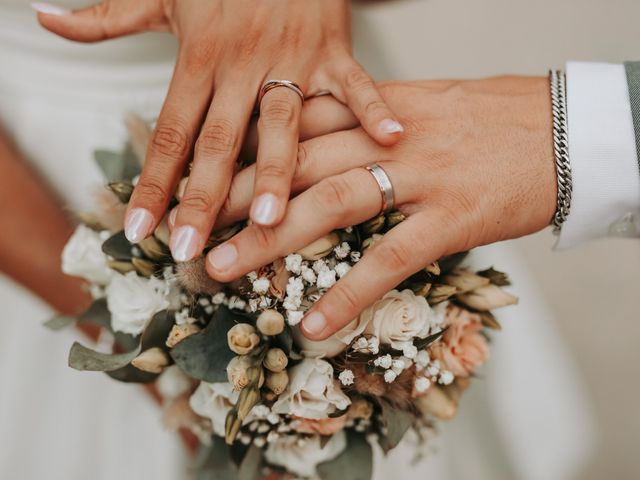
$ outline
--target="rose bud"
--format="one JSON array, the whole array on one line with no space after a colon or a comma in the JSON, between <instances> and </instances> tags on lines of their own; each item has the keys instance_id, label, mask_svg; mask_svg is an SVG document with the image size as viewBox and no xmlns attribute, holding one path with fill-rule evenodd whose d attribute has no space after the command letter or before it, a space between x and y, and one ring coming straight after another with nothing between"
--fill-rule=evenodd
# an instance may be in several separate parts
<instances>
[{"instance_id":1,"label":"rose bud","mask_svg":"<svg viewBox=\"0 0 640 480\"><path fill-rule=\"evenodd\" d=\"M271 391L277 395L282 394L286 389L288 385L289 381L288 371L284 370L276 373L272 372L268 373L265 384Z\"/></svg>"},{"instance_id":2,"label":"rose bud","mask_svg":"<svg viewBox=\"0 0 640 480\"><path fill-rule=\"evenodd\" d=\"M380 234L373 234L372 236L368 238L363 241L362 246L363 250L365 250L371 247L384 236Z\"/></svg>"},{"instance_id":3,"label":"rose bud","mask_svg":"<svg viewBox=\"0 0 640 480\"><path fill-rule=\"evenodd\" d=\"M510 294L498 286L492 285L487 285L466 293L457 296L458 300L467 306L478 311L486 311L518 303L518 298Z\"/></svg>"},{"instance_id":4,"label":"rose bud","mask_svg":"<svg viewBox=\"0 0 640 480\"><path fill-rule=\"evenodd\" d=\"M455 270L444 277L444 283L448 285L455 286L460 294L468 292L487 285L491 282L489 279L464 270Z\"/></svg>"},{"instance_id":5,"label":"rose bud","mask_svg":"<svg viewBox=\"0 0 640 480\"><path fill-rule=\"evenodd\" d=\"M165 367L169 364L169 359L163 350L157 347L154 347L143 352L134 359L131 363L133 366L140 370L151 373L161 373Z\"/></svg>"},{"instance_id":6,"label":"rose bud","mask_svg":"<svg viewBox=\"0 0 640 480\"><path fill-rule=\"evenodd\" d=\"M172 348L181 341L190 336L200 331L200 329L197 325L193 324L184 324L182 325L174 325L166 341L166 347Z\"/></svg>"},{"instance_id":7,"label":"rose bud","mask_svg":"<svg viewBox=\"0 0 640 480\"><path fill-rule=\"evenodd\" d=\"M269 349L263 362L264 367L270 371L275 373L280 372L285 369L288 363L288 359L284 351L279 348L273 348Z\"/></svg>"},{"instance_id":8,"label":"rose bud","mask_svg":"<svg viewBox=\"0 0 640 480\"><path fill-rule=\"evenodd\" d=\"M274 336L283 332L285 324L285 320L283 315L277 311L269 309L262 312L257 319L257 328L263 335Z\"/></svg>"},{"instance_id":9,"label":"rose bud","mask_svg":"<svg viewBox=\"0 0 640 480\"><path fill-rule=\"evenodd\" d=\"M227 334L228 346L233 352L239 355L245 355L252 351L260 342L260 338L255 329L251 324L239 323L232 327Z\"/></svg>"},{"instance_id":10,"label":"rose bud","mask_svg":"<svg viewBox=\"0 0 640 480\"><path fill-rule=\"evenodd\" d=\"M340 238L338 234L333 232L317 240L298 251L296 253L302 256L306 260L313 261L321 259L331 253L334 247L340 243Z\"/></svg>"},{"instance_id":11,"label":"rose bud","mask_svg":"<svg viewBox=\"0 0 640 480\"><path fill-rule=\"evenodd\" d=\"M248 375L248 371L252 366L251 360L245 356L237 356L232 359L227 366L227 374L228 380L233 386L235 390L241 390L248 386L251 380ZM260 367L258 387L262 386L264 382L264 373Z\"/></svg>"}]
</instances>

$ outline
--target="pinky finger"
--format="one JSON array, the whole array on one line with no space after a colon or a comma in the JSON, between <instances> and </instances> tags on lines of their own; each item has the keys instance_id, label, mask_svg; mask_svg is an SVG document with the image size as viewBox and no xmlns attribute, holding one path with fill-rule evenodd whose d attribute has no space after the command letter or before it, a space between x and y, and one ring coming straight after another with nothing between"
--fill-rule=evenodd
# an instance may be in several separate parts
<instances>
[{"instance_id":1,"label":"pinky finger","mask_svg":"<svg viewBox=\"0 0 640 480\"><path fill-rule=\"evenodd\" d=\"M444 231L439 226L440 222L432 214L424 213L414 215L388 233L372 247L368 249L362 259L315 304L302 321L301 327L305 336L312 340L323 340L347 325L365 309L410 276L425 266L443 256L447 249L444 235L432 236L424 235L425 230ZM424 244L425 238L434 239L428 244Z\"/></svg>"},{"instance_id":2,"label":"pinky finger","mask_svg":"<svg viewBox=\"0 0 640 480\"><path fill-rule=\"evenodd\" d=\"M366 132L379 144L385 146L390 146L396 143L400 139L404 129L382 97L375 83L365 70L353 60L349 60L345 67L338 72L338 80L347 105L358 119Z\"/></svg>"}]
</instances>

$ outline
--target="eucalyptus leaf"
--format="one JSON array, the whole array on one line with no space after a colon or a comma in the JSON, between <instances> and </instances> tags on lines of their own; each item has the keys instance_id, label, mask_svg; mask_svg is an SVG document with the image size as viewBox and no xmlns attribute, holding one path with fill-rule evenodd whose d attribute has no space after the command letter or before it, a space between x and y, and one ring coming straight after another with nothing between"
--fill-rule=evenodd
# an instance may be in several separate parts
<instances>
[{"instance_id":1,"label":"eucalyptus leaf","mask_svg":"<svg viewBox=\"0 0 640 480\"><path fill-rule=\"evenodd\" d=\"M129 261L133 258L132 249L133 245L125 238L124 230L113 235L104 242L102 246L102 251L106 254L120 261Z\"/></svg>"},{"instance_id":2,"label":"eucalyptus leaf","mask_svg":"<svg viewBox=\"0 0 640 480\"><path fill-rule=\"evenodd\" d=\"M254 445L252 445L249 449L240 465L238 475L238 480L258 480L262 477L261 473L263 457L263 450Z\"/></svg>"},{"instance_id":3,"label":"eucalyptus leaf","mask_svg":"<svg viewBox=\"0 0 640 480\"><path fill-rule=\"evenodd\" d=\"M287 356L289 355L293 346L293 338L290 326L285 324L285 328L281 333L274 337L273 341L275 346L283 350Z\"/></svg>"},{"instance_id":4,"label":"eucalyptus leaf","mask_svg":"<svg viewBox=\"0 0 640 480\"><path fill-rule=\"evenodd\" d=\"M379 443L385 454L397 446L403 438L413 423L415 418L412 413L392 406L387 402L381 400L382 421L387 431L386 435L380 437Z\"/></svg>"},{"instance_id":5,"label":"eucalyptus leaf","mask_svg":"<svg viewBox=\"0 0 640 480\"><path fill-rule=\"evenodd\" d=\"M321 480L370 480L373 472L373 459L372 448L365 438L364 434L360 434L351 430L347 430L347 447L339 456L330 461L322 463L317 466L317 471L318 475Z\"/></svg>"},{"instance_id":6,"label":"eucalyptus leaf","mask_svg":"<svg viewBox=\"0 0 640 480\"><path fill-rule=\"evenodd\" d=\"M47 328L54 331L58 331L76 323L77 322L77 318L65 315L57 315L46 321L43 325Z\"/></svg>"},{"instance_id":7,"label":"eucalyptus leaf","mask_svg":"<svg viewBox=\"0 0 640 480\"><path fill-rule=\"evenodd\" d=\"M108 182L116 182L123 179L124 167L124 158L120 153L106 150L96 150L94 153L94 159Z\"/></svg>"},{"instance_id":8,"label":"eucalyptus leaf","mask_svg":"<svg viewBox=\"0 0 640 480\"><path fill-rule=\"evenodd\" d=\"M237 323L235 318L241 318L241 316L221 306L215 313L209 324L201 332L191 335L180 342L171 350L171 356L179 367L192 378L208 382L223 382L227 381L226 367L235 355L229 348L227 342L227 332Z\"/></svg>"},{"instance_id":9,"label":"eucalyptus leaf","mask_svg":"<svg viewBox=\"0 0 640 480\"><path fill-rule=\"evenodd\" d=\"M118 381L126 383L131 383L144 384L153 382L158 378L158 374L142 371L130 364L116 370L104 372L110 377Z\"/></svg>"},{"instance_id":10,"label":"eucalyptus leaf","mask_svg":"<svg viewBox=\"0 0 640 480\"><path fill-rule=\"evenodd\" d=\"M124 367L130 363L141 351L141 345L126 353L114 354L101 353L86 347L75 341L71 348L68 362L70 367L82 371L113 371Z\"/></svg>"},{"instance_id":11,"label":"eucalyptus leaf","mask_svg":"<svg viewBox=\"0 0 640 480\"><path fill-rule=\"evenodd\" d=\"M139 342L137 338L131 335L114 331L111 324L111 313L108 309L107 303L105 299L98 299L78 318L78 323L86 323L99 326L110 332L114 335L116 346L123 351L128 351L132 350L137 346Z\"/></svg>"},{"instance_id":12,"label":"eucalyptus leaf","mask_svg":"<svg viewBox=\"0 0 640 480\"><path fill-rule=\"evenodd\" d=\"M220 437L214 435L212 438L212 445L201 447L196 459L195 472L195 480L238 480L238 468L231 460L229 448Z\"/></svg>"},{"instance_id":13,"label":"eucalyptus leaf","mask_svg":"<svg viewBox=\"0 0 640 480\"><path fill-rule=\"evenodd\" d=\"M122 173L121 180L130 180L141 173L141 169L140 164L138 157L130 143L127 143L122 153L123 167Z\"/></svg>"}]
</instances>

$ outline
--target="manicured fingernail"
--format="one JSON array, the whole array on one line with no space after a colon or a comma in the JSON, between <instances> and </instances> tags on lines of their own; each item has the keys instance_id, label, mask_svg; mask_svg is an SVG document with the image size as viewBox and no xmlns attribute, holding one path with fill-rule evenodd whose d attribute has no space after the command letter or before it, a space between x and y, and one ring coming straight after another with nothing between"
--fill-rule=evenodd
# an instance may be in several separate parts
<instances>
[{"instance_id":1,"label":"manicured fingernail","mask_svg":"<svg viewBox=\"0 0 640 480\"><path fill-rule=\"evenodd\" d=\"M404 129L400 123L394 120L390 119L383 119L379 124L379 130L383 133L399 133L404 131Z\"/></svg>"},{"instance_id":2,"label":"manicured fingernail","mask_svg":"<svg viewBox=\"0 0 640 480\"><path fill-rule=\"evenodd\" d=\"M132 243L138 243L147 237L151 232L154 221L153 217L149 211L143 208L135 208L129 212L125 224L125 237Z\"/></svg>"},{"instance_id":3,"label":"manicured fingernail","mask_svg":"<svg viewBox=\"0 0 640 480\"><path fill-rule=\"evenodd\" d=\"M271 225L276 219L278 212L278 198L274 195L270 193L266 193L259 196L254 200L251 211L251 218L257 223L263 225Z\"/></svg>"},{"instance_id":4,"label":"manicured fingernail","mask_svg":"<svg viewBox=\"0 0 640 480\"><path fill-rule=\"evenodd\" d=\"M38 12L45 14L57 16L63 16L68 15L72 12L70 10L47 3L41 2L31 2L31 8Z\"/></svg>"},{"instance_id":5,"label":"manicured fingernail","mask_svg":"<svg viewBox=\"0 0 640 480\"><path fill-rule=\"evenodd\" d=\"M176 226L175 225L177 214L177 207L174 207L170 212L168 218L168 223L171 229L172 229Z\"/></svg>"},{"instance_id":6,"label":"manicured fingernail","mask_svg":"<svg viewBox=\"0 0 640 480\"><path fill-rule=\"evenodd\" d=\"M236 262L238 255L236 247L231 244L225 244L212 250L208 258L211 265L214 269L220 272L224 272L233 266Z\"/></svg>"},{"instance_id":7,"label":"manicured fingernail","mask_svg":"<svg viewBox=\"0 0 640 480\"><path fill-rule=\"evenodd\" d=\"M191 226L181 226L172 233L171 240L171 251L174 259L179 262L185 262L191 260L200 253L198 249L200 245L200 237L196 229Z\"/></svg>"},{"instance_id":8,"label":"manicured fingernail","mask_svg":"<svg viewBox=\"0 0 640 480\"><path fill-rule=\"evenodd\" d=\"M326 320L323 314L318 311L314 311L305 317L302 322L302 328L308 333L312 335L318 335L326 328L327 324Z\"/></svg>"}]
</instances>

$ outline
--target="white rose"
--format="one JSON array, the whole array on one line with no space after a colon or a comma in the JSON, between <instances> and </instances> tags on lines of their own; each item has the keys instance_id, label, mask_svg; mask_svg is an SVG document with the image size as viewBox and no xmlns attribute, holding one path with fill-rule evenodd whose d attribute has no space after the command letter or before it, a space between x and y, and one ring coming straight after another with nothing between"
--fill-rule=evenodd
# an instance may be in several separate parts
<instances>
[{"instance_id":1,"label":"white rose","mask_svg":"<svg viewBox=\"0 0 640 480\"><path fill-rule=\"evenodd\" d=\"M239 393L234 390L232 385L226 382L216 383L211 383L201 382L190 398L190 405L194 412L203 417L210 419L212 423L213 431L216 435L224 437L225 433L225 425L226 417L228 413L238 400Z\"/></svg>"},{"instance_id":2,"label":"white rose","mask_svg":"<svg viewBox=\"0 0 640 480\"><path fill-rule=\"evenodd\" d=\"M108 257L102 252L102 245L105 239L103 235L83 225L79 225L65 246L62 255L62 269L65 274L84 278L93 283L104 285L108 283L114 273L107 265Z\"/></svg>"},{"instance_id":3,"label":"white rose","mask_svg":"<svg viewBox=\"0 0 640 480\"><path fill-rule=\"evenodd\" d=\"M392 290L366 310L360 316L360 325L365 325L365 333L377 336L382 344L387 344L396 349L400 350L413 343L414 338L425 338L429 333L432 321L437 314L433 311L424 297L415 295L412 291L407 289L402 291Z\"/></svg>"},{"instance_id":4,"label":"white rose","mask_svg":"<svg viewBox=\"0 0 640 480\"><path fill-rule=\"evenodd\" d=\"M116 274L106 289L108 310L112 313L112 326L114 330L134 335L140 334L155 314L169 307L170 303L168 297L170 288L166 282L155 277L147 278L140 277L134 272L130 272L125 275Z\"/></svg>"},{"instance_id":5,"label":"white rose","mask_svg":"<svg viewBox=\"0 0 640 480\"><path fill-rule=\"evenodd\" d=\"M332 436L326 445L322 447L319 435L307 438L302 438L298 436L284 436L269 444L265 452L265 458L270 464L283 467L288 471L304 478L316 476L316 468L318 464L329 461L334 459L344 451L347 445L345 431L340 431Z\"/></svg>"},{"instance_id":6,"label":"white rose","mask_svg":"<svg viewBox=\"0 0 640 480\"><path fill-rule=\"evenodd\" d=\"M338 410L345 410L351 403L349 397L342 392L339 382L333 376L333 367L326 361L319 359L311 359L307 358L289 370L289 384L285 392L281 395L272 408L273 413L292 415L312 419L322 419Z\"/></svg>"}]
</instances>

